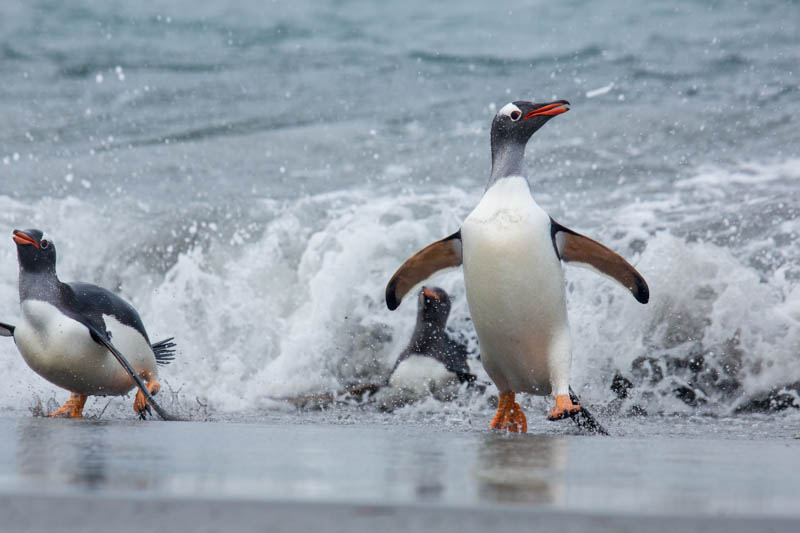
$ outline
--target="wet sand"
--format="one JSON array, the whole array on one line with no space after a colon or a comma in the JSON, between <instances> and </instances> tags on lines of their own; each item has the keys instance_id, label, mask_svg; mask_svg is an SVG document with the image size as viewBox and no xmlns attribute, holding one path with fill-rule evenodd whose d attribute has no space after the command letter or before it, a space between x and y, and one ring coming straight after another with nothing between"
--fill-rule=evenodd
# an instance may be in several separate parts
<instances>
[{"instance_id":1,"label":"wet sand","mask_svg":"<svg viewBox=\"0 0 800 533\"><path fill-rule=\"evenodd\" d=\"M736 439L704 436L600 437L575 435L500 435L479 428L408 424L351 423L305 423L295 416L249 423L198 422L76 421L21 417L0 419L0 512L8 531L108 531L111 522L115 532L148 529L215 531L233 528L244 531L346 531L374 527L384 531L424 530L469 531L511 526L568 527L575 530L608 531L742 531L797 530L800 523L800 441L789 438Z\"/></svg>"},{"instance_id":2,"label":"wet sand","mask_svg":"<svg viewBox=\"0 0 800 533\"><path fill-rule=\"evenodd\" d=\"M516 528L520 531L539 530L609 532L693 532L765 533L797 530L798 520L778 517L632 514L608 512L567 511L535 507L531 508L503 505L473 507L469 508L423 504L371 504L243 500L169 499L157 501L136 496L124 498L103 496L96 498L67 497L27 499L23 496L5 496L0 503L0 511L11 531L57 531L67 533L170 531L212 532L221 531L261 532L265 531L350 533L359 531L404 532L430 531L453 532L490 531L502 528Z\"/></svg>"}]
</instances>

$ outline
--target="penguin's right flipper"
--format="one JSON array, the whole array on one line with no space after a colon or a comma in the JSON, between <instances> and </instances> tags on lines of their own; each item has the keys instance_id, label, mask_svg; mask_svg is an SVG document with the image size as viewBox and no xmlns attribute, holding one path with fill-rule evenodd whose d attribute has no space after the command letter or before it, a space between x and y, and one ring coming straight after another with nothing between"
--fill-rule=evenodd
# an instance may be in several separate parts
<instances>
[{"instance_id":1,"label":"penguin's right flipper","mask_svg":"<svg viewBox=\"0 0 800 533\"><path fill-rule=\"evenodd\" d=\"M462 264L462 244L460 230L455 233L439 241L432 243L415 254L405 261L392 277L386 287L386 302L389 309L394 310L399 306L403 297L416 285L438 271L447 268L456 267Z\"/></svg>"},{"instance_id":2,"label":"penguin's right flipper","mask_svg":"<svg viewBox=\"0 0 800 533\"><path fill-rule=\"evenodd\" d=\"M7 324L0 322L0 336L10 337L14 337L13 336L15 330L15 326L8 324Z\"/></svg>"},{"instance_id":3,"label":"penguin's right flipper","mask_svg":"<svg viewBox=\"0 0 800 533\"><path fill-rule=\"evenodd\" d=\"M156 402L148 388L124 356L116 348L111 342L106 333L100 331L92 325L83 324L89 329L92 339L109 350L130 375L146 399L148 404L151 405L161 418L166 421L173 420L180 420L179 418L169 414Z\"/></svg>"},{"instance_id":4,"label":"penguin's right flipper","mask_svg":"<svg viewBox=\"0 0 800 533\"><path fill-rule=\"evenodd\" d=\"M593 433L605 436L609 435L608 431L600 424L586 407L582 405L579 398L570 387L569 392L570 398L573 404L581 406L581 410L571 417L575 424Z\"/></svg>"}]
</instances>

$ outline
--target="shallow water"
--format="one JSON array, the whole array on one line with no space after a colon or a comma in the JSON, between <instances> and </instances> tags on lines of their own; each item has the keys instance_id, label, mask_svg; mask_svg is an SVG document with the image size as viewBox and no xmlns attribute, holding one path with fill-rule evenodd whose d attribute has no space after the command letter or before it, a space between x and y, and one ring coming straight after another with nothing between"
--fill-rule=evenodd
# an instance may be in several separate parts
<instances>
[{"instance_id":1,"label":"shallow water","mask_svg":"<svg viewBox=\"0 0 800 533\"><path fill-rule=\"evenodd\" d=\"M415 312L411 304L389 313L382 300L385 281L404 258L429 242L453 232L480 197L489 171L488 127L493 113L509 100L569 98L574 108L537 133L528 149L528 169L536 199L554 218L615 248L634 263L649 281L653 300L644 308L613 284L577 269L566 269L574 353L574 386L587 401L625 417L633 412L727 415L756 394L800 382L799 151L796 132L800 20L797 3L777 1L723 6L700 1L651 6L625 1L542 5L523 3L508 11L477 1L453 11L423 2L389 6L364 2L245 2L197 7L196 3L56 2L3 2L0 11L0 235L33 226L46 230L58 248L61 279L92 281L117 291L137 305L154 340L174 334L180 346L177 361L161 373L167 386L164 402L192 415L235 419L280 408L269 397L334 389L383 377L409 338ZM64 393L31 373L9 341L0 343L0 369L11 378L0 391L0 410L23 416L40 402L64 401ZM474 372L482 374L459 271L434 278L455 297L450 330L472 346ZM10 239L0 247L0 320L14 323L18 315L15 251ZM450 406L462 417L487 411L485 397ZM609 388L616 373L635 385L621 400ZM104 417L129 417L131 407L115 400ZM107 402L97 399L86 412L96 415Z\"/></svg>"},{"instance_id":2,"label":"shallow water","mask_svg":"<svg viewBox=\"0 0 800 533\"><path fill-rule=\"evenodd\" d=\"M414 503L451 507L506 505L609 514L763 516L800 518L800 479L788 473L797 470L800 442L754 433L752 440L700 436L674 429L658 438L639 435L631 438L534 435L507 435L471 429L455 430L423 424L379 424L372 420L342 424L314 415L309 423L293 424L279 417L250 423L148 423L109 421L56 421L40 419L0 419L0 494L27 493L52 496L99 493L126 497L239 499L290 502L378 503L389 506Z\"/></svg>"}]
</instances>

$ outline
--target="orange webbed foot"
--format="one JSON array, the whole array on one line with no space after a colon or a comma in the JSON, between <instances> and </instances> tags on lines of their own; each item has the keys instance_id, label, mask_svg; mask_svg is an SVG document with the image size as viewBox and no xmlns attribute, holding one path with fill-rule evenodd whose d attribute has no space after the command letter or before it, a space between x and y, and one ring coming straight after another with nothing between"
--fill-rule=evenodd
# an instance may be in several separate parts
<instances>
[{"instance_id":1,"label":"orange webbed foot","mask_svg":"<svg viewBox=\"0 0 800 533\"><path fill-rule=\"evenodd\" d=\"M61 408L58 409L49 414L48 417L59 418L83 418L82 411L88 396L75 393L72 393L70 397Z\"/></svg>"},{"instance_id":2,"label":"orange webbed foot","mask_svg":"<svg viewBox=\"0 0 800 533\"><path fill-rule=\"evenodd\" d=\"M514 393L504 393L499 395L498 400L498 406L496 414L490 423L490 428L495 429L500 429L505 421L508 408L509 401L513 401Z\"/></svg>"},{"instance_id":3,"label":"orange webbed foot","mask_svg":"<svg viewBox=\"0 0 800 533\"><path fill-rule=\"evenodd\" d=\"M137 390L137 391L133 407L134 411L144 420L146 418L144 413L151 413L147 400L141 390ZM151 395L156 395L160 389L160 383L155 380L151 380L145 383Z\"/></svg>"},{"instance_id":4,"label":"orange webbed foot","mask_svg":"<svg viewBox=\"0 0 800 533\"><path fill-rule=\"evenodd\" d=\"M520 406L515 400L515 394L512 392L500 394L498 401L498 409L496 414L490 423L490 428L514 432L527 433L527 421L525 415Z\"/></svg>"},{"instance_id":5,"label":"orange webbed foot","mask_svg":"<svg viewBox=\"0 0 800 533\"><path fill-rule=\"evenodd\" d=\"M580 405L574 404L568 395L557 395L555 399L555 405L548 413L547 419L553 421L573 416L578 413L581 409Z\"/></svg>"}]
</instances>

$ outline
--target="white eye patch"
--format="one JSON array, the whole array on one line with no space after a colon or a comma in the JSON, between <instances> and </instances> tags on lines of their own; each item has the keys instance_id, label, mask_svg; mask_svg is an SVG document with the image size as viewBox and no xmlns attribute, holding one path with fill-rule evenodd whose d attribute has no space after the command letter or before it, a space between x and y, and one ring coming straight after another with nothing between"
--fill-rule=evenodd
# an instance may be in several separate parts
<instances>
[{"instance_id":1,"label":"white eye patch","mask_svg":"<svg viewBox=\"0 0 800 533\"><path fill-rule=\"evenodd\" d=\"M521 111L514 103L509 103L499 110L498 115L502 115L510 117L514 121L518 120L521 116Z\"/></svg>"}]
</instances>

